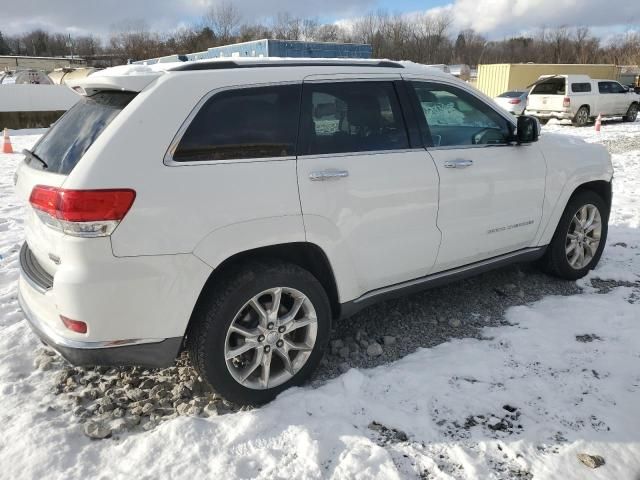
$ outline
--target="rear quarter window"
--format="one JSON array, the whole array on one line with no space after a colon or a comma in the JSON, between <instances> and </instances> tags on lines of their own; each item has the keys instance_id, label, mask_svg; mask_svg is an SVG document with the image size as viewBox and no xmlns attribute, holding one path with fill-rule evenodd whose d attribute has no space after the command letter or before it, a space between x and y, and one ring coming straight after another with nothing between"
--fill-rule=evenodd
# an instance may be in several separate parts
<instances>
[{"instance_id":1,"label":"rear quarter window","mask_svg":"<svg viewBox=\"0 0 640 480\"><path fill-rule=\"evenodd\" d=\"M591 84L589 83L572 83L571 85L571 89L573 93L584 93L591 92Z\"/></svg>"},{"instance_id":2,"label":"rear quarter window","mask_svg":"<svg viewBox=\"0 0 640 480\"><path fill-rule=\"evenodd\" d=\"M33 152L47 163L47 171L66 175L70 173L97 138L113 120L136 95L135 92L110 91L97 93L91 96L82 98L56 122L34 147ZM30 165L40 165L39 163L31 161Z\"/></svg>"}]
</instances>

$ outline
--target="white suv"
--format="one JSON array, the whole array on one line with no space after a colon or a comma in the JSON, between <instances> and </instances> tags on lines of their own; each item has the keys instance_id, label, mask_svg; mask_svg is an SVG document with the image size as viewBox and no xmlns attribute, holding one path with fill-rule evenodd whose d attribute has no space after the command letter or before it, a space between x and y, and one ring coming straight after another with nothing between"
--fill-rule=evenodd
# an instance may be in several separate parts
<instances>
[{"instance_id":1,"label":"white suv","mask_svg":"<svg viewBox=\"0 0 640 480\"><path fill-rule=\"evenodd\" d=\"M547 270L566 279L578 279L596 265L604 248L611 198L612 165L605 148L548 133L539 138L538 122L530 117L512 118L491 100L450 75L415 64L383 61L236 60L166 64L159 67L116 67L80 81L75 88L86 96L42 137L17 170L17 191L30 202L26 223L26 240L21 253L20 302L35 331L45 342L74 364L167 366L186 348L197 370L219 392L234 402L257 404L308 378L322 357L333 319L346 317L376 301L434 286L508 263L540 259Z\"/></svg>"},{"instance_id":2,"label":"white suv","mask_svg":"<svg viewBox=\"0 0 640 480\"><path fill-rule=\"evenodd\" d=\"M544 121L552 118L570 120L577 126L583 126L600 115L610 117L622 117L623 122L636 122L640 105L640 96L628 88L613 80L593 80L587 75L555 75L541 77L532 87L527 100L526 114L534 116Z\"/></svg>"}]
</instances>

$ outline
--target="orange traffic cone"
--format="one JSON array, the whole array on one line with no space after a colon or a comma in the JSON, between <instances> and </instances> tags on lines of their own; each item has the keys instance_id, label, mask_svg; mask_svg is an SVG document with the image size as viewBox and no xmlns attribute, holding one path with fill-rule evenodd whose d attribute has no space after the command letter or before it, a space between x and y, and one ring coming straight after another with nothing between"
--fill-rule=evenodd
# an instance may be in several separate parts
<instances>
[{"instance_id":1,"label":"orange traffic cone","mask_svg":"<svg viewBox=\"0 0 640 480\"><path fill-rule=\"evenodd\" d=\"M596 132L600 132L601 128L602 117L601 114L599 114L596 120L595 125L595 130Z\"/></svg>"},{"instance_id":2,"label":"orange traffic cone","mask_svg":"<svg viewBox=\"0 0 640 480\"><path fill-rule=\"evenodd\" d=\"M9 135L8 130L7 128L4 129L3 148L3 153L14 153L13 150L10 139Z\"/></svg>"}]
</instances>

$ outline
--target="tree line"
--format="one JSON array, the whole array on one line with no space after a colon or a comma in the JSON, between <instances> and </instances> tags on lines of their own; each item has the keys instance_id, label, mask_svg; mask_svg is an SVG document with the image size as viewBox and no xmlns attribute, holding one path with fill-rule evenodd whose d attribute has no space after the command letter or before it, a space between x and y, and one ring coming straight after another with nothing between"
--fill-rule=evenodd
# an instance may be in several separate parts
<instances>
[{"instance_id":1,"label":"tree line","mask_svg":"<svg viewBox=\"0 0 640 480\"><path fill-rule=\"evenodd\" d=\"M203 51L211 47L265 38L333 42L367 43L373 45L373 57L413 61L430 64L466 64L472 66L491 63L611 63L619 65L640 65L640 32L621 34L605 41L594 35L588 27L576 26L542 27L532 34L496 40L491 40L471 29L454 31L452 18L448 13L403 15L380 10L342 23L323 24L312 18L300 18L287 13L280 13L267 20L254 22L248 20L233 2L224 0L210 8L197 24L168 33L150 30L144 21L130 21L113 26L107 40L93 35L71 37L61 33L53 33L38 29L18 35L0 35L0 55L66 56L73 55L89 59L100 67L168 55Z\"/></svg>"}]
</instances>

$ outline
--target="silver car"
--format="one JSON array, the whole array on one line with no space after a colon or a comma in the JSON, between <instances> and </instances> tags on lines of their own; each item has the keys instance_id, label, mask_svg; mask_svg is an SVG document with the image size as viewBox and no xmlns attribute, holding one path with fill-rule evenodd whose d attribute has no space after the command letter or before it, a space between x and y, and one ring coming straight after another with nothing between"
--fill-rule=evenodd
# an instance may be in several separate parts
<instances>
[{"instance_id":1,"label":"silver car","mask_svg":"<svg viewBox=\"0 0 640 480\"><path fill-rule=\"evenodd\" d=\"M503 93L494 99L498 105L507 111L515 115L523 115L526 106L528 91L513 90Z\"/></svg>"}]
</instances>

